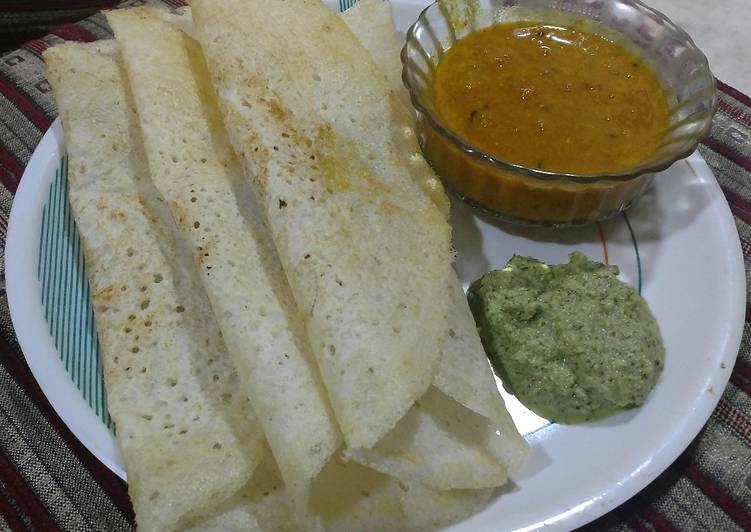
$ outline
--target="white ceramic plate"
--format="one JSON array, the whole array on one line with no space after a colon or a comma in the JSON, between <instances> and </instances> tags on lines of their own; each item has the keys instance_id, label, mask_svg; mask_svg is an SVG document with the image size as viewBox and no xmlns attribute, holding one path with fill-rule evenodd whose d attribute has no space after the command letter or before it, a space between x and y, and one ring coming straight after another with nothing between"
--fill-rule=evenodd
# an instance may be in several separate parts
<instances>
[{"instance_id":1,"label":"white ceramic plate","mask_svg":"<svg viewBox=\"0 0 751 532\"><path fill-rule=\"evenodd\" d=\"M627 214L600 225L568 230L524 229L495 223L456 201L451 213L458 256L456 267L464 286L487 271L501 266L514 254L530 255L552 263L565 262L570 251L581 250L593 259L619 265L622 279L643 292L660 324L667 352L665 371L644 407L599 422L576 426L549 425L505 394L511 414L533 448L531 460L524 472L483 511L450 529L454 531L556 529L571 529L604 514L637 493L677 458L699 431L715 407L728 380L740 342L745 312L745 275L739 240L731 214L713 174L698 153L658 175L650 192ZM80 441L111 470L125 479L122 459L108 424L84 267L74 225L68 213L62 133L57 120L39 144L24 174L13 205L6 248L6 284L12 319L28 364L53 407ZM421 0L392 0L398 26L403 32L428 2Z\"/></svg>"}]
</instances>

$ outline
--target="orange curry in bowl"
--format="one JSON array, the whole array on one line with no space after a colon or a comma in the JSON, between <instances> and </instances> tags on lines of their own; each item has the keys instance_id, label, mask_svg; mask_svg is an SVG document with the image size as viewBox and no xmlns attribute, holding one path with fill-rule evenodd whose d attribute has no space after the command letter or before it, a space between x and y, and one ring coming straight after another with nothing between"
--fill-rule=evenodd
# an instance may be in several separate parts
<instances>
[{"instance_id":1,"label":"orange curry in bowl","mask_svg":"<svg viewBox=\"0 0 751 532\"><path fill-rule=\"evenodd\" d=\"M582 30L532 22L516 22L497 25L469 34L445 53L437 65L432 88L435 109L442 122L467 145L500 160L548 172L592 175L616 173L634 168L652 156L663 140L668 121L668 100L657 76L645 62L615 42ZM649 175L622 182L579 183L559 180L548 181L510 172L503 172L470 155L430 128L423 129L427 157L458 193L498 213L523 220L562 223L590 220L620 210L648 184Z\"/></svg>"}]
</instances>

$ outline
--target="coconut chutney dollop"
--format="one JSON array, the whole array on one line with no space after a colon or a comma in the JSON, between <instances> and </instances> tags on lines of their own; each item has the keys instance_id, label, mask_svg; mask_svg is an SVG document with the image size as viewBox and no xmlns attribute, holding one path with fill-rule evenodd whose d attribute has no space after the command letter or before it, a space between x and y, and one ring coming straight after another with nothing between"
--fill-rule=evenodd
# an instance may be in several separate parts
<instances>
[{"instance_id":1,"label":"coconut chutney dollop","mask_svg":"<svg viewBox=\"0 0 751 532\"><path fill-rule=\"evenodd\" d=\"M621 410L642 405L657 381L664 364L664 348L658 325L646 302L634 289L617 279L619 268L588 260L581 252L573 252L568 264L548 265L533 258L514 256L503 269L489 272L469 286L468 298L485 350L504 382L523 404L539 415L555 422L576 423L600 419Z\"/></svg>"}]
</instances>

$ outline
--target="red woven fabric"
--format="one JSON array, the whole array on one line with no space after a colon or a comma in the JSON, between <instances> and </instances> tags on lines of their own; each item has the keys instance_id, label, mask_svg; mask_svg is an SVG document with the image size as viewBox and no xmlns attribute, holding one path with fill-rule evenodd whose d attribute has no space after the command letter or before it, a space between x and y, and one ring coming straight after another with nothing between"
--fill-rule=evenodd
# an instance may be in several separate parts
<instances>
[{"instance_id":1,"label":"red woven fabric","mask_svg":"<svg viewBox=\"0 0 751 532\"><path fill-rule=\"evenodd\" d=\"M61 2L55 1L0 1L0 51L15 49L27 40L44 36L51 30L66 23L78 21L102 9L115 6L118 2L111 0L82 0Z\"/></svg>"},{"instance_id":2,"label":"red woven fabric","mask_svg":"<svg viewBox=\"0 0 751 532\"><path fill-rule=\"evenodd\" d=\"M18 346L10 321L3 285L0 302L0 529L21 530L128 530L134 527L134 516L127 496L126 485L87 451L59 419L34 380ZM597 530L751 530L751 434L751 340L747 329L729 384L717 408L699 436L670 468L638 495L619 508L588 526ZM0 242L4 250L10 206L22 172L39 140L56 115L40 55L45 48L62 40L93 40L112 36L102 16L96 15L77 23L60 26L43 38L26 42L19 48L0 57ZM751 98L720 82L720 106L711 135L699 149L717 178L735 216L748 271L751 264ZM25 11L27 2L0 2L0 34L5 10ZM85 9L92 2L66 2L66 10ZM57 10L58 2L48 2L49 10Z\"/></svg>"}]
</instances>

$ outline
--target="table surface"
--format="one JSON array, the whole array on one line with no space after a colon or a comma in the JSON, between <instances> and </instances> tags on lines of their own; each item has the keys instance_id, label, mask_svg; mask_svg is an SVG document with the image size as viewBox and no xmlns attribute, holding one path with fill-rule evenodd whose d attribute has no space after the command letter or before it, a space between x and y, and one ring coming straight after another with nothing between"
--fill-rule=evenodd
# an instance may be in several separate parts
<instances>
[{"instance_id":1,"label":"table surface","mask_svg":"<svg viewBox=\"0 0 751 532\"><path fill-rule=\"evenodd\" d=\"M722 0L715 2L705 2L694 0L646 0L645 3L664 13L674 22L685 29L709 59L710 67L717 78L746 94L751 94L751 62L748 57L751 50L751 32L748 28L748 22L751 17L751 0Z\"/></svg>"}]
</instances>

